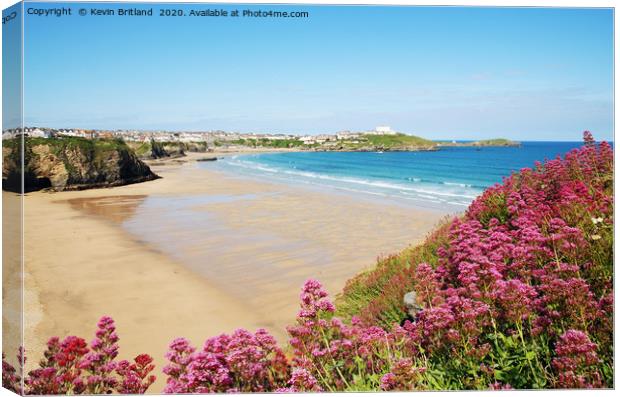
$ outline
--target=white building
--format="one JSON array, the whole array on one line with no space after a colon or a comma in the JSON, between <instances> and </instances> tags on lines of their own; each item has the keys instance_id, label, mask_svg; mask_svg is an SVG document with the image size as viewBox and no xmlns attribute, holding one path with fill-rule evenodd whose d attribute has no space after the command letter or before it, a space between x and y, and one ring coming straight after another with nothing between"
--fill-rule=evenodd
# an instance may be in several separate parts
<instances>
[{"instance_id":1,"label":"white building","mask_svg":"<svg viewBox=\"0 0 620 397\"><path fill-rule=\"evenodd\" d=\"M316 140L314 136L303 136L298 139L301 141L305 144L307 144L307 145L316 143Z\"/></svg>"},{"instance_id":2,"label":"white building","mask_svg":"<svg viewBox=\"0 0 620 397\"><path fill-rule=\"evenodd\" d=\"M359 138L361 135L361 133L345 131L344 132L340 132L336 133L336 139L341 140L345 140Z\"/></svg>"},{"instance_id":3,"label":"white building","mask_svg":"<svg viewBox=\"0 0 620 397\"><path fill-rule=\"evenodd\" d=\"M59 130L58 131L58 135L65 136L73 137L77 137L80 136L76 131L69 129L61 129Z\"/></svg>"},{"instance_id":4,"label":"white building","mask_svg":"<svg viewBox=\"0 0 620 397\"><path fill-rule=\"evenodd\" d=\"M49 131L44 131L38 128L35 128L27 132L28 137L48 138L50 138L51 134Z\"/></svg>"},{"instance_id":5,"label":"white building","mask_svg":"<svg viewBox=\"0 0 620 397\"><path fill-rule=\"evenodd\" d=\"M396 132L392 130L390 126L378 126L375 128L375 132L379 135L392 135L396 134Z\"/></svg>"}]
</instances>

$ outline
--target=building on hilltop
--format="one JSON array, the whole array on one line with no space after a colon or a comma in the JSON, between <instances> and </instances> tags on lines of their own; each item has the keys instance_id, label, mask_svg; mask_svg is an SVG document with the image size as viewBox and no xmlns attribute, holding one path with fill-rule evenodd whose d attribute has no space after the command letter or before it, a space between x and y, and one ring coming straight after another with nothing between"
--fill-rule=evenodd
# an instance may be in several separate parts
<instances>
[{"instance_id":1,"label":"building on hilltop","mask_svg":"<svg viewBox=\"0 0 620 397\"><path fill-rule=\"evenodd\" d=\"M370 134L381 135L396 135L396 132L392 130L390 126L377 126L374 131L369 132Z\"/></svg>"},{"instance_id":2,"label":"building on hilltop","mask_svg":"<svg viewBox=\"0 0 620 397\"><path fill-rule=\"evenodd\" d=\"M51 132L49 131L45 131L38 128L33 128L25 134L29 137L48 138L52 137L51 136Z\"/></svg>"}]
</instances>

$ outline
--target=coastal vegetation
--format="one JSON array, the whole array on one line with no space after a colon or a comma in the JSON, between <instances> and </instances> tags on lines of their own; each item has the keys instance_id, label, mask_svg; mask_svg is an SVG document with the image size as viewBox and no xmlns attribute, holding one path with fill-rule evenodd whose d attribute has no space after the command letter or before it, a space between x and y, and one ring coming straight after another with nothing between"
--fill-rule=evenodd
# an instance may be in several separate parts
<instances>
[{"instance_id":1,"label":"coastal vegetation","mask_svg":"<svg viewBox=\"0 0 620 397\"><path fill-rule=\"evenodd\" d=\"M344 150L365 150L374 151L381 150L388 151L429 150L435 148L436 144L429 140L416 136L398 133L393 135L381 135L365 134L358 138L351 140L343 140L342 145Z\"/></svg>"},{"instance_id":2,"label":"coastal vegetation","mask_svg":"<svg viewBox=\"0 0 620 397\"><path fill-rule=\"evenodd\" d=\"M252 139L241 138L229 142L234 145L246 146L253 148L261 147L276 148L300 148L306 146L310 146L304 144L304 142L298 139L270 139L262 138Z\"/></svg>"},{"instance_id":3,"label":"coastal vegetation","mask_svg":"<svg viewBox=\"0 0 620 397\"><path fill-rule=\"evenodd\" d=\"M216 146L229 145L235 145L244 147L259 148L273 148L321 151L406 151L431 150L437 146L435 142L416 136L398 133L384 135L372 134L366 134L344 135L340 137L338 135L318 136L315 140L305 141L298 138L294 139L289 138L275 139L260 138L254 139L248 138L244 138L228 141L216 142Z\"/></svg>"},{"instance_id":4,"label":"coastal vegetation","mask_svg":"<svg viewBox=\"0 0 620 397\"><path fill-rule=\"evenodd\" d=\"M366 133L362 134L346 134L340 135L319 136L314 140L303 140L299 138L283 138L279 139L257 138L241 138L229 141L217 141L213 144L217 147L229 147L230 145L247 148L262 148L291 149L316 151L417 151L438 150L442 147L512 147L521 145L517 142L502 138L483 140L472 142L436 142L417 136L400 133L382 134Z\"/></svg>"},{"instance_id":5,"label":"coastal vegetation","mask_svg":"<svg viewBox=\"0 0 620 397\"><path fill-rule=\"evenodd\" d=\"M48 188L55 190L72 190L99 187L115 186L151 180L158 178L147 165L140 161L132 149L121 139L88 139L77 137L64 137L60 138L24 138L23 150L20 138L3 140L3 189L17 192L21 191L22 166L21 162L22 149L24 163L23 175L24 181L24 188L26 192Z\"/></svg>"},{"instance_id":6,"label":"coastal vegetation","mask_svg":"<svg viewBox=\"0 0 620 397\"><path fill-rule=\"evenodd\" d=\"M613 150L607 142L596 143L589 132L584 132L584 146L555 159L536 164L512 174L477 197L462 216L446 219L421 245L380 260L375 268L350 280L334 304L318 280L307 280L302 289L296 322L286 329L290 337L287 345L281 348L264 329L254 333L244 330L212 337L198 348L182 337L171 342L166 358L168 363L162 370L166 378L165 393L355 391L576 388L613 388ZM116 363L117 341L111 319L103 318L90 356L84 340L70 336L60 343L53 337L38 368L25 375L25 393L86 393L93 390L116 390L126 383L132 392L144 392L153 379L149 374L152 369L148 356L130 362ZM20 392L20 371L3 359L3 386ZM415 297L406 302L404 296Z\"/></svg>"}]
</instances>

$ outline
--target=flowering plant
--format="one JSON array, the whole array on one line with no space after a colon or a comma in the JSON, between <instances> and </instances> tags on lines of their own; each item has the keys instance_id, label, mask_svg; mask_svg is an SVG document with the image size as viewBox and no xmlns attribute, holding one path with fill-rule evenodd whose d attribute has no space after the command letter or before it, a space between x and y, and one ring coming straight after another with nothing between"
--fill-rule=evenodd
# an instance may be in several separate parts
<instances>
[{"instance_id":1,"label":"flowering plant","mask_svg":"<svg viewBox=\"0 0 620 397\"><path fill-rule=\"evenodd\" d=\"M253 334L245 330L239 329L231 335L224 334L206 340L202 349L198 351L184 338L175 339L170 345L166 357L170 363L163 370L168 377L165 393L193 393L267 391L272 391L285 385L289 378L289 364L283 352L277 345L275 339L262 329Z\"/></svg>"},{"instance_id":2,"label":"flowering plant","mask_svg":"<svg viewBox=\"0 0 620 397\"><path fill-rule=\"evenodd\" d=\"M134 364L125 360L115 361L118 354L118 339L114 322L110 317L104 316L98 322L96 336L89 345L81 337L69 336L62 340L57 337L50 338L43 358L36 369L29 372L22 380L20 375L26 359L21 350L17 357L20 364L20 371L6 361L3 354L3 386L19 394L109 394L115 391L120 393L135 394L143 394L155 380L155 376L150 374L154 368L150 355L142 354L134 358Z\"/></svg>"}]
</instances>

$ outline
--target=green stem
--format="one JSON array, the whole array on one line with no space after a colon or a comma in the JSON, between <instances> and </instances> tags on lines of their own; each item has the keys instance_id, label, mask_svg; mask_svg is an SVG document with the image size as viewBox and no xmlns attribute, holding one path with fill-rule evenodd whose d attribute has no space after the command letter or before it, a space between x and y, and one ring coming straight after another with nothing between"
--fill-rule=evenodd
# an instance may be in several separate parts
<instances>
[{"instance_id":1,"label":"green stem","mask_svg":"<svg viewBox=\"0 0 620 397\"><path fill-rule=\"evenodd\" d=\"M329 346L329 343L322 327L319 326L319 328L325 344L325 348L326 348L334 366L340 377L348 389L351 387L342 373L336 361L331 353Z\"/></svg>"},{"instance_id":2,"label":"green stem","mask_svg":"<svg viewBox=\"0 0 620 397\"><path fill-rule=\"evenodd\" d=\"M540 385L537 374L532 365L531 360L528 356L528 352L529 352L526 346L523 335L521 322L519 321L517 324L517 328L521 342L523 350L525 354L525 357L528 363L528 365L535 380L537 385Z\"/></svg>"},{"instance_id":3,"label":"green stem","mask_svg":"<svg viewBox=\"0 0 620 397\"><path fill-rule=\"evenodd\" d=\"M310 359L316 371L319 376L321 381L330 392L334 392L335 391L326 380L323 376L322 372L319 369L315 363L313 359ZM321 362L321 368L327 375L327 372L325 368ZM304 347L304 351L308 351L307 347L306 346L302 339L302 343Z\"/></svg>"}]
</instances>

